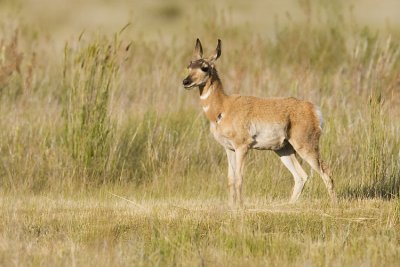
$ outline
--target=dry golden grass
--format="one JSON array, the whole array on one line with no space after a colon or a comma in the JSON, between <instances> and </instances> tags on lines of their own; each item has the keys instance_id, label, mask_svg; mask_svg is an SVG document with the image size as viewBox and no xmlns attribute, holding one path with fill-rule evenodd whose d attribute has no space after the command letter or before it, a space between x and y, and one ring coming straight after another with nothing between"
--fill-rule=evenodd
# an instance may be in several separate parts
<instances>
[{"instance_id":1,"label":"dry golden grass","mask_svg":"<svg viewBox=\"0 0 400 267\"><path fill-rule=\"evenodd\" d=\"M232 1L194 3L186 1L132 1L2 1L0 5L0 218L0 266L139 265L283 266L287 265L394 266L399 262L400 192L400 37L397 1L384 1L372 9L373 1L354 2L353 10L346 1L255 1L250 4ZM312 174L298 205L286 204L293 185L292 178L273 153L251 153L247 162L244 185L245 209L232 211L226 205L226 161L223 149L210 136L207 122L198 103L197 92L184 91L181 82L197 36L202 39L206 50L214 48L217 38L222 39L222 56L217 64L226 92L260 96L292 96L309 100L321 106L325 120L322 148L323 158L330 164L340 201L332 206L319 176Z\"/></svg>"},{"instance_id":2,"label":"dry golden grass","mask_svg":"<svg viewBox=\"0 0 400 267\"><path fill-rule=\"evenodd\" d=\"M4 265L36 265L135 266L172 265L250 266L261 265L278 266L287 265L302 266L310 264L315 265L341 265L348 266L371 265L395 266L398 259L399 250L398 235L399 206L395 207L392 203L380 200L371 200L345 201L333 207L328 202L307 201L294 205L283 203L255 200L247 203L248 208L238 211L229 211L219 200L213 199L199 201L178 199L160 200L124 200L104 192L90 197L79 195L69 199L58 196L45 196L3 197L1 215L3 219L1 225L2 232L0 242L0 262Z\"/></svg>"}]
</instances>

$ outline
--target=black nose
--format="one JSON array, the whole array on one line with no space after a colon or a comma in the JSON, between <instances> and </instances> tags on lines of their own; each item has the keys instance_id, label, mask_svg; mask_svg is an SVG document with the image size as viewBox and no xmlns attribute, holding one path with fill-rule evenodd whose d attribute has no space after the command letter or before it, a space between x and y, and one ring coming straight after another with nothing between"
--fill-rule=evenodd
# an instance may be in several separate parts
<instances>
[{"instance_id":1,"label":"black nose","mask_svg":"<svg viewBox=\"0 0 400 267\"><path fill-rule=\"evenodd\" d=\"M190 84L191 82L189 78L185 78L183 81L183 85L186 86Z\"/></svg>"}]
</instances>

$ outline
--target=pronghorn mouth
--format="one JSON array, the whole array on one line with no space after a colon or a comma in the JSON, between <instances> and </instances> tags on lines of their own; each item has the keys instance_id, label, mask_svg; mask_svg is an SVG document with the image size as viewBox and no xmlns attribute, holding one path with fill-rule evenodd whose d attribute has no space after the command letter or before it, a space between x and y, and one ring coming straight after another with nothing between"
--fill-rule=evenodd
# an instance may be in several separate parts
<instances>
[{"instance_id":1,"label":"pronghorn mouth","mask_svg":"<svg viewBox=\"0 0 400 267\"><path fill-rule=\"evenodd\" d=\"M192 83L188 85L184 85L185 90L186 89L190 89L198 85L194 84L196 83Z\"/></svg>"},{"instance_id":2,"label":"pronghorn mouth","mask_svg":"<svg viewBox=\"0 0 400 267\"><path fill-rule=\"evenodd\" d=\"M200 88L200 86L204 86L206 82L205 81L201 82L203 83L197 84L193 82L192 83L188 85L184 85L184 88L188 89L192 89L191 88L199 86Z\"/></svg>"}]
</instances>

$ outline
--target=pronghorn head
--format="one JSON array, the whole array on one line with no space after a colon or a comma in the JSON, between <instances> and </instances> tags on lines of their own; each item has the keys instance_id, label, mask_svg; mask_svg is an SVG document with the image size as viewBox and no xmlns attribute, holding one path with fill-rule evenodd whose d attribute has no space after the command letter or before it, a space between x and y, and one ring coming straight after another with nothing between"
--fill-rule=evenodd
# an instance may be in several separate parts
<instances>
[{"instance_id":1,"label":"pronghorn head","mask_svg":"<svg viewBox=\"0 0 400 267\"><path fill-rule=\"evenodd\" d=\"M189 64L187 68L189 73L187 77L183 80L183 84L186 89L192 88L198 86L204 86L207 82L212 76L215 72L215 61L220 57L221 53L221 40L218 39L218 44L216 50L214 54L208 58L203 58L203 51L201 43L199 39L197 39L195 48L194 57L192 61Z\"/></svg>"}]
</instances>

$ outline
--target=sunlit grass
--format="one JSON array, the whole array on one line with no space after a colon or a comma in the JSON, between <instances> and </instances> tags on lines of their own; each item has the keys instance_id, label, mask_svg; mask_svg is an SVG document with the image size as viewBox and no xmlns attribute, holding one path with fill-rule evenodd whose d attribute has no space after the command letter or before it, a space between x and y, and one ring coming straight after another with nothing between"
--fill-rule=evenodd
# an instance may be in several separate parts
<instances>
[{"instance_id":1,"label":"sunlit grass","mask_svg":"<svg viewBox=\"0 0 400 267\"><path fill-rule=\"evenodd\" d=\"M144 15L157 14L157 18L145 28L133 21L125 21L109 34L109 30L75 29L78 24L63 26L55 24L45 30L18 17L0 21L0 202L0 265L211 265L216 266L303 265L395 265L399 262L400 188L400 138L399 109L400 35L394 26L376 30L358 24L345 3L303 1L287 4L297 15L280 14L266 34L238 23L237 9L215 7L208 2L201 6L176 3L150 6L142 9ZM223 150L210 135L207 121L198 103L198 92L183 90L181 83L197 37L202 39L206 53L215 47L217 38L222 38L222 54L217 66L227 92L264 97L291 96L309 100L322 107L325 124L321 141L322 157L330 164L340 201L337 205L331 204L320 177L312 172L299 204L286 204L294 182L273 152L250 152L246 163L244 187L245 208L233 211L227 206L226 158ZM158 35L146 31L161 21L174 29L165 37L166 30ZM17 4L8 2L3 5L15 13ZM255 8L242 6L244 14ZM50 16L57 17L57 7ZM54 36L63 36L53 42Z\"/></svg>"},{"instance_id":2,"label":"sunlit grass","mask_svg":"<svg viewBox=\"0 0 400 267\"><path fill-rule=\"evenodd\" d=\"M362 264L391 266L395 263L399 253L398 220L399 215L391 203L379 200L347 201L333 207L327 202L307 201L294 205L280 202L258 201L247 201L245 210L233 211L228 210L217 200L210 199L205 201L172 199L160 201L154 200L127 199L121 200L119 196L105 192L92 198L77 196L71 199L48 195L40 197L2 197L1 202L5 208L1 210L2 227L0 260L4 265L29 263L33 264L102 266L117 265L199 265L204 264L216 266L265 265L279 266L289 264L300 266L309 264L322 265L358 265Z\"/></svg>"}]
</instances>

